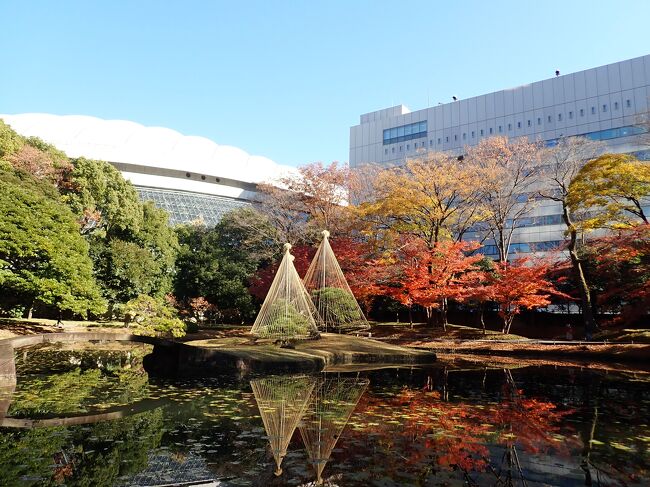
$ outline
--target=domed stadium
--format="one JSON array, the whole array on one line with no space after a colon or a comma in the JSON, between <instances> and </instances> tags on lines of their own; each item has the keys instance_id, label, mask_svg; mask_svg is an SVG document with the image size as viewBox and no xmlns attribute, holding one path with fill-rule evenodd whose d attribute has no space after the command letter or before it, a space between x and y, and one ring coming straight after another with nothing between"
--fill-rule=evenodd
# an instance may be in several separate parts
<instances>
[{"instance_id":1,"label":"domed stadium","mask_svg":"<svg viewBox=\"0 0 650 487\"><path fill-rule=\"evenodd\" d=\"M227 211L250 204L255 198L258 184L295 171L292 167L280 165L265 157L251 155L236 147L218 144L204 137L188 136L167 128L145 126L125 120L106 120L89 116L27 113L12 115L0 115L2 120L23 136L36 136L53 145L73 158L80 157L106 161L121 171L125 178L132 182L143 200L150 200L170 213L170 224L201 222L209 226L216 224Z\"/></svg>"}]
</instances>

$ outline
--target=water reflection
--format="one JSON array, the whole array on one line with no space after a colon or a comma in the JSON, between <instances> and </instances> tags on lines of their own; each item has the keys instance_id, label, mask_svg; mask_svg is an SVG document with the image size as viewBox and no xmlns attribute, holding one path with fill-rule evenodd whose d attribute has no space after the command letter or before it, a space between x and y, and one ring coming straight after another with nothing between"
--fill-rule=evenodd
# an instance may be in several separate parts
<instances>
[{"instance_id":1,"label":"water reflection","mask_svg":"<svg viewBox=\"0 0 650 487\"><path fill-rule=\"evenodd\" d=\"M650 399L647 394L647 377L622 375L584 369L537 367L516 369L435 367L394 369L311 376L267 377L244 382L228 379L150 381L141 371L136 351L103 351L29 350L28 359L17 359L18 381L0 399L10 414L4 419L22 423L23 428L0 427L0 485L162 485L207 482L230 487L238 485L268 486L329 484L350 486L447 485L487 486L588 485L634 486L650 485ZM73 424L94 417L98 423Z\"/></svg>"},{"instance_id":2,"label":"water reflection","mask_svg":"<svg viewBox=\"0 0 650 487\"><path fill-rule=\"evenodd\" d=\"M307 376L290 376L255 379L250 382L270 444L272 454L276 464L275 476L282 475L282 462L287 454L287 449L297 427L308 455L308 459L316 474L316 485L323 482L322 473L338 440L350 417L369 383L368 379L333 376L325 375L321 377Z\"/></svg>"},{"instance_id":3,"label":"water reflection","mask_svg":"<svg viewBox=\"0 0 650 487\"><path fill-rule=\"evenodd\" d=\"M299 427L300 433L308 455L309 460L316 473L316 484L323 483L322 473L351 415L369 384L369 380L365 379L345 377L326 377L319 379L317 386L314 390L308 411L303 418Z\"/></svg>"}]
</instances>

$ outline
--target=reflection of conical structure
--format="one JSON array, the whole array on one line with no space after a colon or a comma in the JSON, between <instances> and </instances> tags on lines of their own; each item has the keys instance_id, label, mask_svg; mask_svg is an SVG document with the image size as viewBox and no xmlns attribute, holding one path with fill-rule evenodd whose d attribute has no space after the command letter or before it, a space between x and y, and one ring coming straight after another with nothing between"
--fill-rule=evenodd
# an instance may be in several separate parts
<instances>
[{"instance_id":1,"label":"reflection of conical structure","mask_svg":"<svg viewBox=\"0 0 650 487\"><path fill-rule=\"evenodd\" d=\"M325 331L347 331L355 329L365 329L369 326L361 309L349 286L330 245L328 238L330 233L325 229L322 241L312 261L304 279L305 287L312 297L320 318L319 326Z\"/></svg>"},{"instance_id":2,"label":"reflection of conical structure","mask_svg":"<svg viewBox=\"0 0 650 487\"><path fill-rule=\"evenodd\" d=\"M351 415L369 383L368 379L346 378L327 378L320 381L314 390L309 407L300 424L299 429L310 460L316 472L318 485L322 483L322 473L330 457L331 453Z\"/></svg>"},{"instance_id":3,"label":"reflection of conical structure","mask_svg":"<svg viewBox=\"0 0 650 487\"><path fill-rule=\"evenodd\" d=\"M251 330L251 334L263 338L272 338L284 340L295 338L308 338L318 336L318 331L314 317L316 313L314 306L293 264L294 257L290 253L291 244L285 244L285 253L263 304Z\"/></svg>"},{"instance_id":4,"label":"reflection of conical structure","mask_svg":"<svg viewBox=\"0 0 650 487\"><path fill-rule=\"evenodd\" d=\"M311 395L316 383L316 378L305 376L294 377L287 376L256 379L251 381L251 385L271 446L271 450L277 466L276 475L282 474L281 463L286 454L288 445L301 418L304 414L310 402Z\"/></svg>"}]
</instances>

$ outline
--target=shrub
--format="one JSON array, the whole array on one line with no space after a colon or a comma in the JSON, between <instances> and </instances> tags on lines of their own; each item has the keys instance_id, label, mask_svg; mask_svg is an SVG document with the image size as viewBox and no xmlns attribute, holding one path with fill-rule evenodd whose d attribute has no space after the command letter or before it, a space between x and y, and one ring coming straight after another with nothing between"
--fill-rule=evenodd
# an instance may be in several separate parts
<instances>
[{"instance_id":1,"label":"shrub","mask_svg":"<svg viewBox=\"0 0 650 487\"><path fill-rule=\"evenodd\" d=\"M151 336L166 336L181 337L185 335L186 329L185 325L181 320L177 318L176 311L161 299L157 299L147 295L140 295L126 303L124 310L125 318L125 325L134 327L134 331L140 334Z\"/></svg>"},{"instance_id":2,"label":"shrub","mask_svg":"<svg viewBox=\"0 0 650 487\"><path fill-rule=\"evenodd\" d=\"M311 335L310 318L302 314L289 302L283 299L279 299L273 303L269 312L269 324L260 330L261 336L271 338L276 337L289 338L297 336L307 336Z\"/></svg>"},{"instance_id":3,"label":"shrub","mask_svg":"<svg viewBox=\"0 0 650 487\"><path fill-rule=\"evenodd\" d=\"M351 324L364 319L353 295L347 291L343 289L331 287L326 287L312 291L312 296L315 303L326 303L318 308L325 309L327 316L321 316L328 324L332 324L336 327L343 327L347 324Z\"/></svg>"}]
</instances>

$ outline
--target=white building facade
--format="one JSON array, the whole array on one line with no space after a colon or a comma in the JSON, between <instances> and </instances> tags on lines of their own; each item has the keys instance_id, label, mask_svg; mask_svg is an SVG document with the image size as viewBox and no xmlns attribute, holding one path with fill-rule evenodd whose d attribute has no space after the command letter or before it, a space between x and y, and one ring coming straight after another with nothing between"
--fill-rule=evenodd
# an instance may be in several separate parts
<instances>
[{"instance_id":1,"label":"white building facade","mask_svg":"<svg viewBox=\"0 0 650 487\"><path fill-rule=\"evenodd\" d=\"M527 137L531 140L543 140L549 145L562 136L581 136L605 142L611 152L633 153L642 160L650 160L650 149L642 144L644 129L638 126L640 120L647 118L650 108L650 55L560 76L518 87L460 100L412 112L402 105L392 107L361 115L360 124L350 128L350 167L355 168L371 163L388 166L399 165L425 151L442 151L462 155L465 147L475 145L481 140L492 136ZM548 250L562 244L564 230L558 205L552 202L541 202L528 216L514 236L511 253L524 253ZM496 248L487 241L484 250L487 255L496 255Z\"/></svg>"},{"instance_id":2,"label":"white building facade","mask_svg":"<svg viewBox=\"0 0 650 487\"><path fill-rule=\"evenodd\" d=\"M134 184L142 200L151 200L158 206L168 211L171 224L201 222L209 226L215 225L227 211L248 205L257 198L257 183L270 181L292 172L294 168L280 165L265 157L251 155L236 147L221 145L203 137L187 136L167 128L145 126L125 120L106 120L88 116L27 113L12 115L0 115L1 119L21 135L38 137L63 151L71 158L83 157L109 162L122 172L123 176Z\"/></svg>"}]
</instances>

